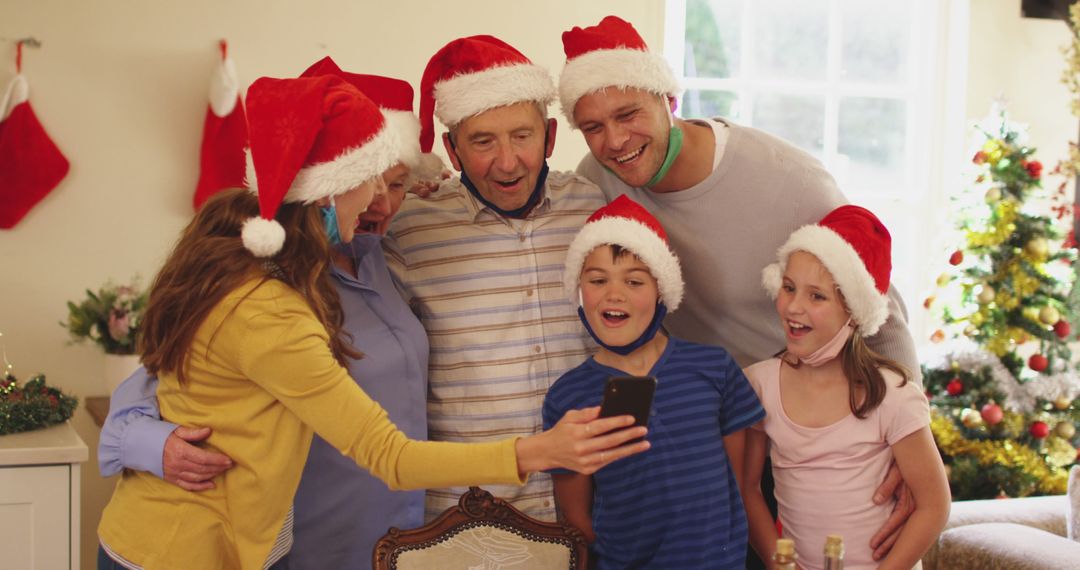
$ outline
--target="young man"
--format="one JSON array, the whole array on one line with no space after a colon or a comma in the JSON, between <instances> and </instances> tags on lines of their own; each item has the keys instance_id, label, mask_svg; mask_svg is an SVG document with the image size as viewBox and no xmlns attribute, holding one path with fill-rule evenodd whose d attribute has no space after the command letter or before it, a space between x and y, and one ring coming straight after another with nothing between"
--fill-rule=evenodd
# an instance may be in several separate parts
<instances>
[{"instance_id":1,"label":"young man","mask_svg":"<svg viewBox=\"0 0 1080 570\"><path fill-rule=\"evenodd\" d=\"M644 206L666 227L672 246L683 262L687 294L683 310L666 318L665 325L674 335L699 343L724 346L742 367L767 358L784 346L784 336L771 301L760 284L759 271L773 260L777 249L795 229L814 222L847 201L833 179L817 160L778 137L722 119L688 120L674 117L675 97L679 89L670 68L659 54L652 53L631 24L611 15L595 26L569 30L562 35L567 62L560 77L560 101L570 127L580 129L591 151L579 164L578 172L599 185L609 201L624 193ZM878 334L867 342L872 349L901 363L918 379L919 368L903 302L894 288L890 287L889 319ZM880 555L896 537L885 538L906 516L889 523L874 540L884 539Z\"/></svg>"},{"instance_id":2,"label":"young man","mask_svg":"<svg viewBox=\"0 0 1080 570\"><path fill-rule=\"evenodd\" d=\"M385 245L391 270L428 334L430 345L428 408L429 436L433 440L478 441L536 433L542 429L540 409L549 386L566 371L581 362L593 347L560 289L566 248L591 212L606 203L598 188L574 174L549 172L546 162L555 143L556 122L546 117L547 104L556 96L551 76L511 46L489 35L454 39L436 53L428 63L420 85L421 148L428 153L435 142L435 117L449 129L442 142L460 177L445 181L437 192L424 199L409 197L391 225ZM550 476L537 473L523 488L495 487L489 489L533 517L550 520L555 517ZM429 490L426 511L428 519L455 505L464 489Z\"/></svg>"}]
</instances>

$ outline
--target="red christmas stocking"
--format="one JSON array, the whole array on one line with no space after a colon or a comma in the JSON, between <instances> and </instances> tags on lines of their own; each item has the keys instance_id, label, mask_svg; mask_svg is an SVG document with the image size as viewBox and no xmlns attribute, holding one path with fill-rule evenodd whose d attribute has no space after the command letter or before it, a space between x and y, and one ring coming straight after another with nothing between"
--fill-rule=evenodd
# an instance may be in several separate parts
<instances>
[{"instance_id":1,"label":"red christmas stocking","mask_svg":"<svg viewBox=\"0 0 1080 570\"><path fill-rule=\"evenodd\" d=\"M28 100L28 83L21 74L15 76L0 103L0 228L9 229L15 226L32 208L55 188L68 173L69 162L50 138L38 120Z\"/></svg>"},{"instance_id":2,"label":"red christmas stocking","mask_svg":"<svg viewBox=\"0 0 1080 570\"><path fill-rule=\"evenodd\" d=\"M222 41L222 60L211 81L209 103L205 119L200 154L200 175L193 200L196 211L211 196L222 189L244 186L245 168L245 149L248 137L245 113L240 99L237 79L232 61L226 57L225 45Z\"/></svg>"}]
</instances>

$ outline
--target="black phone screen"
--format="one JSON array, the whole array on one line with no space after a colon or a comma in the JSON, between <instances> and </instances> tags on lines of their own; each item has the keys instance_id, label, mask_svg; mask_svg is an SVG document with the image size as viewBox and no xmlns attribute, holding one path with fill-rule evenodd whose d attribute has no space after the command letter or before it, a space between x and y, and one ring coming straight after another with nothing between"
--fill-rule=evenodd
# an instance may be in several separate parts
<instances>
[{"instance_id":1,"label":"black phone screen","mask_svg":"<svg viewBox=\"0 0 1080 570\"><path fill-rule=\"evenodd\" d=\"M647 426L656 386L656 379L652 377L627 377L611 377L607 380L601 406L600 417L607 417L626 415L632 415L635 419L635 426Z\"/></svg>"}]
</instances>

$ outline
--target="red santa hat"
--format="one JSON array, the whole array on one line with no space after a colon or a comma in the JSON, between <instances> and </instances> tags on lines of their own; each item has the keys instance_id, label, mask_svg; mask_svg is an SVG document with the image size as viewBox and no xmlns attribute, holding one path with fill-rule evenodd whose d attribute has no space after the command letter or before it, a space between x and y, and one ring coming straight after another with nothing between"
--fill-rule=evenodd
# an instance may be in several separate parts
<instances>
[{"instance_id":1,"label":"red santa hat","mask_svg":"<svg viewBox=\"0 0 1080 570\"><path fill-rule=\"evenodd\" d=\"M670 312L676 310L681 303L684 292L684 284L678 259L669 246L666 232L657 219L642 206L625 195L621 195L609 204L596 210L588 219L568 248L565 264L564 285L568 294L576 303L580 284L580 275L586 258L595 248L605 245L618 245L634 254L645 264L658 283L660 296Z\"/></svg>"},{"instance_id":2,"label":"red santa hat","mask_svg":"<svg viewBox=\"0 0 1080 570\"><path fill-rule=\"evenodd\" d=\"M891 237L887 229L873 213L864 208L847 204L830 212L818 224L807 225L795 231L778 251L778 261L763 269L763 284L769 294L775 298L781 287L788 258L794 251L804 251L813 255L826 267L842 293L846 304L861 334L866 337L874 335L888 318L888 292L891 267Z\"/></svg>"},{"instance_id":3,"label":"red santa hat","mask_svg":"<svg viewBox=\"0 0 1080 570\"><path fill-rule=\"evenodd\" d=\"M491 109L521 102L534 101L546 106L555 98L556 92L551 76L545 69L532 63L527 57L508 44L492 36L478 35L453 40L433 55L424 71L420 86L420 115L421 129L420 144L423 152L430 152L434 142L434 116L446 127L453 127L465 119Z\"/></svg>"},{"instance_id":4,"label":"red santa hat","mask_svg":"<svg viewBox=\"0 0 1080 570\"><path fill-rule=\"evenodd\" d=\"M203 136L200 148L200 173L193 199L193 205L197 210L212 195L223 189L244 186L245 158L244 150L247 144L247 123L240 95L240 87L232 59L227 56L227 44L223 39L220 43L221 58L210 83L208 108L204 119Z\"/></svg>"},{"instance_id":5,"label":"red santa hat","mask_svg":"<svg viewBox=\"0 0 1080 570\"><path fill-rule=\"evenodd\" d=\"M567 60L559 80L559 94L562 110L571 126L576 127L573 116L577 101L583 96L608 87L636 88L661 95L673 97L680 91L679 86L670 67L662 56L649 50L648 46L631 24L615 16L607 16L597 25L584 28L576 27L561 34Z\"/></svg>"},{"instance_id":6,"label":"red santa hat","mask_svg":"<svg viewBox=\"0 0 1080 570\"><path fill-rule=\"evenodd\" d=\"M382 113L370 99L340 77L328 76L292 79L259 78L249 87L246 100L250 137L247 159L247 186L259 195L260 217L246 221L241 232L245 247L261 258L277 254L284 242L284 230L274 219L280 204L290 202L311 203L319 199L344 193L379 176L398 161L400 145L394 132L387 128Z\"/></svg>"},{"instance_id":7,"label":"red santa hat","mask_svg":"<svg viewBox=\"0 0 1080 570\"><path fill-rule=\"evenodd\" d=\"M322 75L332 75L342 78L366 95L381 109L389 127L396 133L401 144L402 152L399 160L409 167L412 175L421 180L437 179L443 170L444 165L439 157L431 153L422 152L419 143L420 123L413 111L413 89L409 83L399 79L376 75L350 73L342 70L328 55L310 66L300 77L312 77Z\"/></svg>"}]
</instances>

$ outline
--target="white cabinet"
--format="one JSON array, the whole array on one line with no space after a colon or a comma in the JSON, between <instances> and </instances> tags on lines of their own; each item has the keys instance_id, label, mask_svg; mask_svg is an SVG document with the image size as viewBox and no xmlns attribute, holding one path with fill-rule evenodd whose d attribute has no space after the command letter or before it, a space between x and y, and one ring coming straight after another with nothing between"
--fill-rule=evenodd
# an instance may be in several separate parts
<instances>
[{"instance_id":1,"label":"white cabinet","mask_svg":"<svg viewBox=\"0 0 1080 570\"><path fill-rule=\"evenodd\" d=\"M88 449L68 422L41 430L0 436L0 553L0 568L46 570L60 569L79 570L80 464L88 458Z\"/></svg>"}]
</instances>

